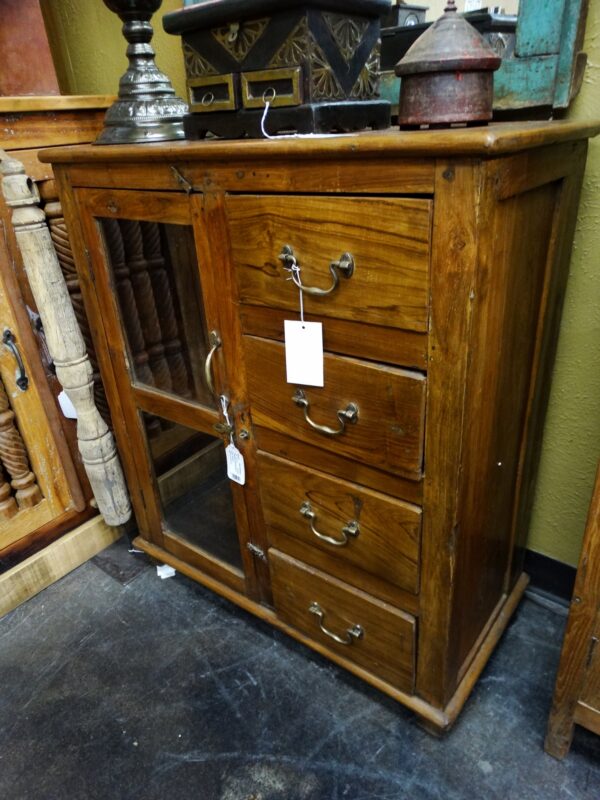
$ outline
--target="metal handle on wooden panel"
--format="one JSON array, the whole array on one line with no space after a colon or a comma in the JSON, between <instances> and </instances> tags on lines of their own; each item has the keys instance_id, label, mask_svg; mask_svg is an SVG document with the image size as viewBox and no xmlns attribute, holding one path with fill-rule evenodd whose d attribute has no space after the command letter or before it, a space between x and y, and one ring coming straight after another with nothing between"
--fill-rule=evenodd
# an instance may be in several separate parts
<instances>
[{"instance_id":1,"label":"metal handle on wooden panel","mask_svg":"<svg viewBox=\"0 0 600 800\"><path fill-rule=\"evenodd\" d=\"M4 344L13 354L17 363L18 371L18 375L16 379L16 384L21 391L27 391L29 380L26 374L25 367L22 359L16 344L16 340L12 332L7 327L3 334L2 340Z\"/></svg>"},{"instance_id":2,"label":"metal handle on wooden panel","mask_svg":"<svg viewBox=\"0 0 600 800\"><path fill-rule=\"evenodd\" d=\"M364 634L364 629L358 623L347 629L344 637L339 636L326 628L324 624L325 613L317 602L313 602L309 607L308 611L316 616L319 621L319 627L322 632L337 643L348 646L353 644L355 640L361 639Z\"/></svg>"},{"instance_id":3,"label":"metal handle on wooden panel","mask_svg":"<svg viewBox=\"0 0 600 800\"><path fill-rule=\"evenodd\" d=\"M209 342L211 347L205 361L204 371L206 384L211 393L215 394L211 370L213 357L222 344L218 331L214 330L209 333Z\"/></svg>"},{"instance_id":4,"label":"metal handle on wooden panel","mask_svg":"<svg viewBox=\"0 0 600 800\"><path fill-rule=\"evenodd\" d=\"M339 260L331 263L329 268L333 278L333 284L327 289L305 286L299 278L299 266L293 252L293 248L289 245L284 245L281 253L278 258L283 262L286 268L291 272L291 276L294 283L303 293L315 296L327 296L333 293L338 287L339 283L340 273L348 279L353 275L355 267L354 257L349 253L343 253Z\"/></svg>"},{"instance_id":5,"label":"metal handle on wooden panel","mask_svg":"<svg viewBox=\"0 0 600 800\"><path fill-rule=\"evenodd\" d=\"M312 509L310 503L305 501L300 508L299 512L302 516L309 520L312 533L319 539L334 546L340 547L348 544L350 536L357 537L361 531L357 520L350 521L347 525L342 528L342 539L336 539L321 533L316 528L316 514Z\"/></svg>"},{"instance_id":6,"label":"metal handle on wooden panel","mask_svg":"<svg viewBox=\"0 0 600 800\"><path fill-rule=\"evenodd\" d=\"M303 409L305 419L311 428L321 433L332 437L341 435L345 430L347 423L357 423L359 410L355 403L349 403L345 409L341 409L337 411L337 415L340 422L340 427L335 429L328 426L318 424L311 420L309 414L310 404L303 390L298 389L292 398L293 402Z\"/></svg>"}]
</instances>

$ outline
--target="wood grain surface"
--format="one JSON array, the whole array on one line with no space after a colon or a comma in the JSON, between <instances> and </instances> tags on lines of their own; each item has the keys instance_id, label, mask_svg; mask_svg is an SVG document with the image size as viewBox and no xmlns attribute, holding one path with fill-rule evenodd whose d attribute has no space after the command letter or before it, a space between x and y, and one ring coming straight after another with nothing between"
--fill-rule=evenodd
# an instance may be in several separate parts
<instances>
[{"instance_id":1,"label":"wood grain surface","mask_svg":"<svg viewBox=\"0 0 600 800\"><path fill-rule=\"evenodd\" d=\"M348 563L412 592L418 591L419 570L421 509L399 501L344 480L342 475L336 478L301 467L264 453L259 453L258 463L260 488L265 519L269 531L275 529L301 541L306 549L317 548L331 555L341 566ZM307 502L317 517L312 523L318 532L334 540L343 541L342 529L354 520L358 524L359 532L357 536L347 535L347 544L343 546L334 545L318 538L311 529L311 523L299 510Z\"/></svg>"},{"instance_id":2,"label":"wood grain surface","mask_svg":"<svg viewBox=\"0 0 600 800\"><path fill-rule=\"evenodd\" d=\"M428 326L428 292L431 204L428 200L386 198L318 196L231 196L226 199L232 252L241 303L278 308L297 314L299 307L298 289L290 279L290 273L279 257L285 245L291 246L300 270L300 279L303 285L327 290L333 285L330 263L339 261L343 254L350 253L355 261L354 274L348 278L340 275L338 288L326 297L304 294L304 307L306 314L424 332Z\"/></svg>"},{"instance_id":3,"label":"wood grain surface","mask_svg":"<svg viewBox=\"0 0 600 800\"><path fill-rule=\"evenodd\" d=\"M566 632L563 643L545 743L545 751L558 758L563 758L569 751L576 722L600 734L600 467L599 462L593 496L590 505L582 549Z\"/></svg>"},{"instance_id":4,"label":"wood grain surface","mask_svg":"<svg viewBox=\"0 0 600 800\"><path fill-rule=\"evenodd\" d=\"M414 618L300 562L271 549L269 555L272 573L275 608L280 617L287 623L319 641L328 649L336 650L368 671L392 683L403 691L411 691L414 680L414 662L416 627ZM313 602L317 602L325 614L323 624L342 639L348 629L357 624L364 629L363 637L348 645L336 643L319 628L319 620L308 610Z\"/></svg>"},{"instance_id":5,"label":"wood grain surface","mask_svg":"<svg viewBox=\"0 0 600 800\"><path fill-rule=\"evenodd\" d=\"M297 387L286 382L284 346L278 343L253 337L244 337L249 390L254 424L259 428L266 427L341 455L396 474L402 474L417 479L421 477L424 429L425 378L420 373L375 365L367 362L325 354L325 384L323 388L303 387L310 404L311 419L320 425L339 426L337 412L354 403L358 405L358 421L346 424L344 433L336 437L327 436L312 429L304 419L303 411L291 400ZM260 430L256 439L261 448ZM269 392L263 391L268 384Z\"/></svg>"}]
</instances>

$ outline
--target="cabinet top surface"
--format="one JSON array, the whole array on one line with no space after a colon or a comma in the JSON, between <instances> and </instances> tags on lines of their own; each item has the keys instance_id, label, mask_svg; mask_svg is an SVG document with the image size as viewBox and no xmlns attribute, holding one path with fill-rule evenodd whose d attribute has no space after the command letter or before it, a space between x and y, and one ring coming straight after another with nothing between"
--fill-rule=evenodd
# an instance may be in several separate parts
<instances>
[{"instance_id":1,"label":"cabinet top surface","mask_svg":"<svg viewBox=\"0 0 600 800\"><path fill-rule=\"evenodd\" d=\"M41 161L57 164L100 162L107 163L172 161L205 160L209 161L226 159L235 155L236 159L287 158L314 158L367 156L372 157L407 157L466 156L489 157L570 141L594 137L600 132L600 120L592 122L557 121L495 123L485 127L442 130L400 131L395 127L385 131L315 137L280 136L272 140L222 140L182 141L144 144L98 146L90 145L49 149L40 154Z\"/></svg>"}]
</instances>

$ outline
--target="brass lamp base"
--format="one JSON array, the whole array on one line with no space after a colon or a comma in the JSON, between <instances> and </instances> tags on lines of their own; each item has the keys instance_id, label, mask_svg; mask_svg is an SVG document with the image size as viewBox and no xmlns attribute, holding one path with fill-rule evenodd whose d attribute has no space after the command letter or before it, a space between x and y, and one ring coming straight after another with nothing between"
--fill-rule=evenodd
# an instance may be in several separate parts
<instances>
[{"instance_id":1,"label":"brass lamp base","mask_svg":"<svg viewBox=\"0 0 600 800\"><path fill-rule=\"evenodd\" d=\"M120 81L118 98L106 114L103 130L94 144L120 144L174 140L184 138L183 117L187 112L187 105L176 94L168 78L155 65L155 53L150 43L154 32L149 20L160 6L163 0L104 0L105 5L119 16L123 23L123 34L128 42L127 55L130 65Z\"/></svg>"}]
</instances>

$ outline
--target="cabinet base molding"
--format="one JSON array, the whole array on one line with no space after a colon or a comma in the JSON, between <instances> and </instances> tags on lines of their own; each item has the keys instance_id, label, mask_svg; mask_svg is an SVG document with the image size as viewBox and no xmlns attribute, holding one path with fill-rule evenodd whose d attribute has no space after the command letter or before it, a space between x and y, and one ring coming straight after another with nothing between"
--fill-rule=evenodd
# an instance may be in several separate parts
<instances>
[{"instance_id":1,"label":"cabinet base molding","mask_svg":"<svg viewBox=\"0 0 600 800\"><path fill-rule=\"evenodd\" d=\"M120 538L122 532L121 528L109 527L101 516L97 515L50 545L1 575L0 576L0 618L83 564L101 551Z\"/></svg>"},{"instance_id":2,"label":"cabinet base molding","mask_svg":"<svg viewBox=\"0 0 600 800\"><path fill-rule=\"evenodd\" d=\"M335 653L280 620L273 610L256 602L215 580L189 564L175 557L160 547L138 536L132 544L151 557L174 568L179 572L197 582L324 656L400 703L416 714L429 732L439 735L449 732L460 713L473 687L483 670L494 648L500 639L521 599L529 582L529 577L523 572L509 595L496 610L487 633L456 691L443 712L416 696L403 692Z\"/></svg>"}]
</instances>

